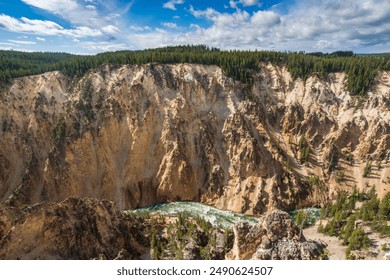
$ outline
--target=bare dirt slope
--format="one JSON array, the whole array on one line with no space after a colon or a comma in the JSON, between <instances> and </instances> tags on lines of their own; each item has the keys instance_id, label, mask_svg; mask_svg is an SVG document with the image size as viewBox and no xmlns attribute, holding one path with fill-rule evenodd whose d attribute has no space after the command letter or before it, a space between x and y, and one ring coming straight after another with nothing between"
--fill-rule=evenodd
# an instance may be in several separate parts
<instances>
[{"instance_id":1,"label":"bare dirt slope","mask_svg":"<svg viewBox=\"0 0 390 280\"><path fill-rule=\"evenodd\" d=\"M306 238L314 240L319 240L326 243L327 245L326 249L328 253L329 254L327 254L330 260L345 260L346 258L345 249L346 251L347 246L342 245L342 242L336 237L332 236L328 236L318 232L317 230L318 228L318 224L317 224L310 227L304 229L303 232Z\"/></svg>"}]
</instances>

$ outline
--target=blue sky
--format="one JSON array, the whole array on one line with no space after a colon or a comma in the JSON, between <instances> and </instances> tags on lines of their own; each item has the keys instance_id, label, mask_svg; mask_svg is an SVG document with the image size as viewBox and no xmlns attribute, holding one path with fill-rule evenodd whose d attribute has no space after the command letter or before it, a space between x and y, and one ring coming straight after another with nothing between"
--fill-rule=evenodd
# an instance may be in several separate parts
<instances>
[{"instance_id":1,"label":"blue sky","mask_svg":"<svg viewBox=\"0 0 390 280\"><path fill-rule=\"evenodd\" d=\"M140 49L183 44L203 44L224 49L248 49L290 51L318 51L329 52L337 50L352 50L356 52L390 52L390 1L386 0L268 0L216 0L212 1L202 0L114 0L110 1L98 0L0 0L0 49L10 49L30 51L44 51L67 52L79 54L93 54L101 52L128 49Z\"/></svg>"}]
</instances>

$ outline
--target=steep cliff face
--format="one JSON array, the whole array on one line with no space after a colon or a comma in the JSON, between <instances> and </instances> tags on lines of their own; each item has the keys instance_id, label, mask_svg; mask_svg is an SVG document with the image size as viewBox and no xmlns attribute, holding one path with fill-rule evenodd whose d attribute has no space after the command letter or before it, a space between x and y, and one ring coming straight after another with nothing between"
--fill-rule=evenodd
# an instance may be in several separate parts
<instances>
[{"instance_id":1,"label":"steep cliff face","mask_svg":"<svg viewBox=\"0 0 390 280\"><path fill-rule=\"evenodd\" d=\"M69 198L60 203L51 203L36 205L25 210L21 216L0 240L0 259L80 259L103 258L111 259L124 257L128 259L139 259L141 254L149 249L149 238L144 235L146 225L135 218L129 218L116 210L114 204L108 201L99 201L95 199L87 199Z\"/></svg>"},{"instance_id":2,"label":"steep cliff face","mask_svg":"<svg viewBox=\"0 0 390 280\"><path fill-rule=\"evenodd\" d=\"M359 97L351 96L346 90L347 76L343 73L330 74L326 79L311 77L305 83L299 80L293 81L286 70L267 65L260 75L264 82L260 84L256 92L260 93L262 98L277 96L273 100L269 98L268 106L279 109L282 113L270 113L281 120L277 122L283 148L287 154L304 164L295 169L301 174L307 176L316 176L328 186L331 194L341 189L350 189L356 187L364 190L368 185L375 186L381 197L390 190L390 171L389 167L390 153L390 75L386 72L379 73L371 90L366 97ZM306 145L310 149L306 160L302 160L302 155Z\"/></svg>"},{"instance_id":3,"label":"steep cliff face","mask_svg":"<svg viewBox=\"0 0 390 280\"><path fill-rule=\"evenodd\" d=\"M0 96L0 199L16 205L29 204L44 201L60 201L71 195L115 200L121 209L136 207L161 201L192 200L204 202L222 208L252 214L262 213L275 208L287 210L310 205L321 205L340 189L364 188L374 184L380 195L390 190L389 150L390 146L390 84L389 73L380 73L372 90L365 98L352 97L345 89L346 77L343 73L332 74L325 79L311 77L307 81L293 80L285 68L262 64L260 72L254 74L255 84L250 88L223 75L221 69L215 66L189 65L149 65L139 66L103 66L87 74L80 81L70 81L58 71L36 76L17 79Z\"/></svg>"}]
</instances>

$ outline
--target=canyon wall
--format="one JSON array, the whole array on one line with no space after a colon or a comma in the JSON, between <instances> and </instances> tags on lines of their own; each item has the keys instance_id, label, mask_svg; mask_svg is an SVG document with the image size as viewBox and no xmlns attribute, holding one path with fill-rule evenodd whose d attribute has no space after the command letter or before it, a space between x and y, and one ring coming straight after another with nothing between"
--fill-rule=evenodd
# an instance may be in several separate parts
<instances>
[{"instance_id":1,"label":"canyon wall","mask_svg":"<svg viewBox=\"0 0 390 280\"><path fill-rule=\"evenodd\" d=\"M260 214L272 209L289 210L302 207L323 205L341 190L366 189L374 186L381 197L390 190L390 73L379 72L371 91L364 97L352 96L346 89L347 76L343 73L330 74L325 78L311 77L305 81L292 79L287 69L263 63L259 72L253 73L254 84L250 87L226 77L218 67L186 64L163 65L149 64L141 66L102 66L77 80L70 80L59 72L51 72L40 75L16 79L0 92L0 200L19 207L40 202L59 202L70 196L91 197L115 201L120 209L127 209L164 201L189 200L199 201L221 208L251 214Z\"/></svg>"}]
</instances>

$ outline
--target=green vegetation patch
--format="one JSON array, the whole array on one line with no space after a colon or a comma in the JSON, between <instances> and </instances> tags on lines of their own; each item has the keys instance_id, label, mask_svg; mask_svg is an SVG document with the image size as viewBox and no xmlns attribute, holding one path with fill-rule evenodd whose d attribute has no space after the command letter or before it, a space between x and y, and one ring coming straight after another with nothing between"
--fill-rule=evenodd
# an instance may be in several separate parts
<instances>
[{"instance_id":1,"label":"green vegetation patch","mask_svg":"<svg viewBox=\"0 0 390 280\"><path fill-rule=\"evenodd\" d=\"M152 218L150 239L151 255L152 259L157 260L171 259L180 260L186 258L198 259L208 260L215 259L224 259L225 254L232 248L233 240L233 235L231 231L227 229L222 231L212 226L212 224L199 217L193 218L187 214L179 214L174 222L166 224L157 221L161 218Z\"/></svg>"},{"instance_id":2,"label":"green vegetation patch","mask_svg":"<svg viewBox=\"0 0 390 280\"><path fill-rule=\"evenodd\" d=\"M390 235L390 227L388 223L390 220L390 192L381 200L378 199L375 189L373 188L367 193L362 193L355 190L351 195L345 192L340 193L338 197L334 203L321 209L320 219L327 219L326 226L320 225L318 231L327 235L335 236L341 239L344 245L347 245L346 258L354 258L350 251L370 248L371 242L364 231L364 225L369 227L373 230L377 231L382 237ZM356 202L362 202L361 207L357 209Z\"/></svg>"},{"instance_id":3,"label":"green vegetation patch","mask_svg":"<svg viewBox=\"0 0 390 280\"><path fill-rule=\"evenodd\" d=\"M16 51L0 51L0 83L7 83L13 78L44 73L44 72L57 70L61 71L70 77L80 77L88 71L104 64L112 64L117 65L128 64L139 65L149 63L189 63L209 65L218 65L227 76L251 86L253 82L252 72L259 70L260 63L271 63L278 66L286 66L290 72L293 78L300 78L304 80L313 75L325 78L328 73L346 72L348 76L347 89L354 95L363 95L369 90L379 70L390 70L390 56L386 55L364 56L357 56L351 52L337 52L329 54L317 53L303 53L264 51L223 51L202 45L187 45L135 51L123 51L102 53L92 56L84 56L61 53L28 53Z\"/></svg>"},{"instance_id":4,"label":"green vegetation patch","mask_svg":"<svg viewBox=\"0 0 390 280\"><path fill-rule=\"evenodd\" d=\"M306 209L301 209L295 210L290 212L290 214L295 224L296 224L300 227L306 227L312 225L314 225L320 218L320 209L316 208L304 208Z\"/></svg>"}]
</instances>

